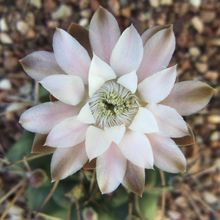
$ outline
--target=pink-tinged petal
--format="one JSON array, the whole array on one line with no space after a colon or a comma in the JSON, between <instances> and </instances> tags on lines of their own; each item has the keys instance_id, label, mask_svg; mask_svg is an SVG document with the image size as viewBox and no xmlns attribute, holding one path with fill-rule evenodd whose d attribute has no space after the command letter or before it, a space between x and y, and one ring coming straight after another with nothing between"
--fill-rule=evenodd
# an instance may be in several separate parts
<instances>
[{"instance_id":1,"label":"pink-tinged petal","mask_svg":"<svg viewBox=\"0 0 220 220\"><path fill-rule=\"evenodd\" d=\"M142 168L138 166L135 165L129 161L127 161L127 166L126 171L122 184L130 191L135 193L140 196L142 196L144 190L145 182L145 172L144 168Z\"/></svg>"},{"instance_id":2,"label":"pink-tinged petal","mask_svg":"<svg viewBox=\"0 0 220 220\"><path fill-rule=\"evenodd\" d=\"M39 81L46 77L50 75L57 74L65 74L63 70L61 69L57 63L53 53L45 51L36 51L38 52L34 52L28 55L22 59L20 61L21 64L26 73L32 78L37 81Z\"/></svg>"},{"instance_id":3,"label":"pink-tinged petal","mask_svg":"<svg viewBox=\"0 0 220 220\"><path fill-rule=\"evenodd\" d=\"M144 53L142 61L140 67L138 71L138 77L139 81L141 81L152 74L161 70L167 67L172 57L173 53L175 49L175 37L174 35L172 26L168 27L170 28L166 28L159 31L151 37L149 39L144 46Z\"/></svg>"},{"instance_id":4,"label":"pink-tinged petal","mask_svg":"<svg viewBox=\"0 0 220 220\"><path fill-rule=\"evenodd\" d=\"M143 133L149 133L158 132L159 130L156 119L155 118L153 114L148 109L141 107L140 107L129 128L135 131L137 131Z\"/></svg>"},{"instance_id":5,"label":"pink-tinged petal","mask_svg":"<svg viewBox=\"0 0 220 220\"><path fill-rule=\"evenodd\" d=\"M138 91L141 97L145 102L150 103L157 103L161 101L167 97L172 89L174 85L176 78L176 65L169 68L167 68L148 77L141 82L138 86Z\"/></svg>"},{"instance_id":6,"label":"pink-tinged petal","mask_svg":"<svg viewBox=\"0 0 220 220\"><path fill-rule=\"evenodd\" d=\"M170 107L163 105L159 104L155 105L151 104L153 105L148 105L147 108L154 114L155 118L156 118L160 133L166 136L176 138L180 137L187 136L189 133L186 122L184 120L180 114L174 109Z\"/></svg>"},{"instance_id":7,"label":"pink-tinged petal","mask_svg":"<svg viewBox=\"0 0 220 220\"><path fill-rule=\"evenodd\" d=\"M89 78L88 82L89 86L89 96L91 97L106 81L117 78L114 72L111 67L97 56L94 53L91 63L89 71Z\"/></svg>"},{"instance_id":8,"label":"pink-tinged petal","mask_svg":"<svg viewBox=\"0 0 220 220\"><path fill-rule=\"evenodd\" d=\"M167 172L174 173L184 172L186 169L186 161L185 157L173 140L168 137L161 136L157 134L149 134L148 137L151 143L152 148L154 156L154 164L160 169Z\"/></svg>"},{"instance_id":9,"label":"pink-tinged petal","mask_svg":"<svg viewBox=\"0 0 220 220\"><path fill-rule=\"evenodd\" d=\"M174 108L182 115L189 115L195 113L199 111L207 105L214 93L214 89L207 84L199 81L184 81L175 84L173 89L169 95L162 103L169 106Z\"/></svg>"},{"instance_id":10,"label":"pink-tinged petal","mask_svg":"<svg viewBox=\"0 0 220 220\"><path fill-rule=\"evenodd\" d=\"M153 155L150 143L147 138L144 134L132 131L127 131L119 145L119 147L124 156L134 164L143 168L152 168L153 166Z\"/></svg>"},{"instance_id":11,"label":"pink-tinged petal","mask_svg":"<svg viewBox=\"0 0 220 220\"><path fill-rule=\"evenodd\" d=\"M137 76L135 71L132 72L124 75L122 75L122 76L118 78L117 82L129 90L133 93L135 93L137 88L137 80L138 82Z\"/></svg>"},{"instance_id":12,"label":"pink-tinged petal","mask_svg":"<svg viewBox=\"0 0 220 220\"><path fill-rule=\"evenodd\" d=\"M103 129L105 130L105 132L106 136L112 141L116 143L117 144L119 144L121 141L125 133L126 129L124 125L119 125L121 126L116 126Z\"/></svg>"},{"instance_id":13,"label":"pink-tinged petal","mask_svg":"<svg viewBox=\"0 0 220 220\"><path fill-rule=\"evenodd\" d=\"M87 162L88 158L86 154L85 149L84 143L82 143L78 145L73 147L67 148L57 148L54 153L52 157L51 164L51 171L52 181L57 181L65 178L73 174L82 168L85 163Z\"/></svg>"},{"instance_id":14,"label":"pink-tinged petal","mask_svg":"<svg viewBox=\"0 0 220 220\"><path fill-rule=\"evenodd\" d=\"M56 60L62 69L67 73L73 75L77 75L81 77L86 84L87 82L88 74L90 62L90 58L87 51L83 48L79 42L68 33L66 31L57 28L53 38L53 45L54 53Z\"/></svg>"},{"instance_id":15,"label":"pink-tinged petal","mask_svg":"<svg viewBox=\"0 0 220 220\"><path fill-rule=\"evenodd\" d=\"M115 71L117 75L121 75L129 73L137 70L141 62L143 55L143 46L142 39L133 25L132 25L126 29L122 34L114 48L111 56L110 63L112 67Z\"/></svg>"},{"instance_id":16,"label":"pink-tinged petal","mask_svg":"<svg viewBox=\"0 0 220 220\"><path fill-rule=\"evenodd\" d=\"M67 104L74 105L76 105L81 102L84 96L84 86L83 82L80 77L76 76L66 75L52 75L47 77L40 81L41 85L47 90L55 97L63 102Z\"/></svg>"},{"instance_id":17,"label":"pink-tinged petal","mask_svg":"<svg viewBox=\"0 0 220 220\"><path fill-rule=\"evenodd\" d=\"M162 26L154 26L148 29L142 33L141 37L144 45L145 45L148 40L155 34L159 31L166 28L169 28L169 25L164 25Z\"/></svg>"},{"instance_id":18,"label":"pink-tinged petal","mask_svg":"<svg viewBox=\"0 0 220 220\"><path fill-rule=\"evenodd\" d=\"M120 36L120 30L116 20L112 14L110 13L105 9L101 7L99 7L99 8L95 13L91 20L90 26L89 29L89 36L92 47L94 52L106 62L109 63L110 58L112 50Z\"/></svg>"},{"instance_id":19,"label":"pink-tinged petal","mask_svg":"<svg viewBox=\"0 0 220 220\"><path fill-rule=\"evenodd\" d=\"M94 124L95 122L95 120L92 114L90 107L88 103L86 103L81 109L77 117L78 120L84 123L89 124Z\"/></svg>"},{"instance_id":20,"label":"pink-tinged petal","mask_svg":"<svg viewBox=\"0 0 220 220\"><path fill-rule=\"evenodd\" d=\"M111 141L106 135L104 130L93 126L89 126L86 133L86 138L85 142L86 150L89 160L91 160L99 156L105 152L107 150L111 143Z\"/></svg>"},{"instance_id":21,"label":"pink-tinged petal","mask_svg":"<svg viewBox=\"0 0 220 220\"><path fill-rule=\"evenodd\" d=\"M64 104L58 101L59 102L47 102L33 107L25 111L21 116L19 121L24 128L32 132L43 134L47 134L55 125L63 120L68 117L74 116L78 112L78 108Z\"/></svg>"},{"instance_id":22,"label":"pink-tinged petal","mask_svg":"<svg viewBox=\"0 0 220 220\"><path fill-rule=\"evenodd\" d=\"M47 137L45 144L46 145L51 147L62 148L72 147L84 141L85 139L86 131L88 126L87 125L80 122L75 118L77 117L71 117L64 120L58 124L52 129Z\"/></svg>"},{"instance_id":23,"label":"pink-tinged petal","mask_svg":"<svg viewBox=\"0 0 220 220\"><path fill-rule=\"evenodd\" d=\"M102 193L110 193L114 191L119 185L123 180L125 174L127 161L126 160L116 145L112 143L108 150L102 155L101 156L97 158L96 167L97 179L98 185Z\"/></svg>"}]
</instances>

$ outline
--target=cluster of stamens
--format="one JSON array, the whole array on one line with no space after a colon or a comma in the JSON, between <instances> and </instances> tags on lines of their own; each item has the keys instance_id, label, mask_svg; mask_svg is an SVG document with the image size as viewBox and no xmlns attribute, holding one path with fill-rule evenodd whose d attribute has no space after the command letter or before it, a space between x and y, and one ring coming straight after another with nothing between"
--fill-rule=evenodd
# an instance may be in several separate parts
<instances>
[{"instance_id":1,"label":"cluster of stamens","mask_svg":"<svg viewBox=\"0 0 220 220\"><path fill-rule=\"evenodd\" d=\"M96 125L101 128L117 126L122 124L129 125L137 112L139 107L139 104L136 96L133 94L126 88L116 82L112 80L107 82L90 98L89 103L94 119L95 117Z\"/></svg>"}]
</instances>

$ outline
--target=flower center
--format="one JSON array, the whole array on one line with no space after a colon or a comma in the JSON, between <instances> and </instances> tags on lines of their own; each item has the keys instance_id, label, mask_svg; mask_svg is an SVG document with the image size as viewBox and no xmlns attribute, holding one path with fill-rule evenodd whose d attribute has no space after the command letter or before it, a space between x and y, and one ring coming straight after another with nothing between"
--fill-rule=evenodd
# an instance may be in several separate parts
<instances>
[{"instance_id":1,"label":"flower center","mask_svg":"<svg viewBox=\"0 0 220 220\"><path fill-rule=\"evenodd\" d=\"M129 125L137 112L139 107L138 98L133 94L126 88L112 80L105 83L100 89L96 91L94 95L90 98L89 103L94 119L95 117L96 125L101 128L117 126L122 124Z\"/></svg>"}]
</instances>

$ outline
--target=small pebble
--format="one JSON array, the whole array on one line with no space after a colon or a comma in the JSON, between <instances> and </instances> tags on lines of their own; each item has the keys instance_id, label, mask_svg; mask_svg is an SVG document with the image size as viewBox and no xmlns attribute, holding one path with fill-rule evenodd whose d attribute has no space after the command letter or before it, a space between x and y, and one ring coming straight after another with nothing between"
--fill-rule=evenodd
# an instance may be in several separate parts
<instances>
[{"instance_id":1,"label":"small pebble","mask_svg":"<svg viewBox=\"0 0 220 220\"><path fill-rule=\"evenodd\" d=\"M88 19L86 18L82 18L81 20L80 18L79 25L80 25L84 27L86 27L88 24Z\"/></svg>"},{"instance_id":2,"label":"small pebble","mask_svg":"<svg viewBox=\"0 0 220 220\"><path fill-rule=\"evenodd\" d=\"M197 8L201 6L201 0L190 0L190 4Z\"/></svg>"},{"instance_id":3,"label":"small pebble","mask_svg":"<svg viewBox=\"0 0 220 220\"><path fill-rule=\"evenodd\" d=\"M173 0L161 0L161 5L172 5L173 4Z\"/></svg>"},{"instance_id":4,"label":"small pebble","mask_svg":"<svg viewBox=\"0 0 220 220\"><path fill-rule=\"evenodd\" d=\"M0 31L8 31L8 26L6 21L5 18L1 18L0 21Z\"/></svg>"},{"instance_id":5,"label":"small pebble","mask_svg":"<svg viewBox=\"0 0 220 220\"><path fill-rule=\"evenodd\" d=\"M150 5L155 8L159 7L160 4L159 0L150 0Z\"/></svg>"},{"instance_id":6,"label":"small pebble","mask_svg":"<svg viewBox=\"0 0 220 220\"><path fill-rule=\"evenodd\" d=\"M3 32L1 33L0 34L0 42L2 42L4 44L12 44L13 41L12 41L11 37L7 34Z\"/></svg>"},{"instance_id":7,"label":"small pebble","mask_svg":"<svg viewBox=\"0 0 220 220\"><path fill-rule=\"evenodd\" d=\"M220 75L220 72L214 71L210 71L212 70L208 71L205 75L205 78L212 81L217 81Z\"/></svg>"},{"instance_id":8,"label":"small pebble","mask_svg":"<svg viewBox=\"0 0 220 220\"><path fill-rule=\"evenodd\" d=\"M189 50L190 55L194 57L198 57L200 55L200 51L199 48L195 47L191 47Z\"/></svg>"},{"instance_id":9,"label":"small pebble","mask_svg":"<svg viewBox=\"0 0 220 220\"><path fill-rule=\"evenodd\" d=\"M203 73L207 72L208 68L208 65L205 63L196 63L195 65L197 70L201 73Z\"/></svg>"},{"instance_id":10,"label":"small pebble","mask_svg":"<svg viewBox=\"0 0 220 220\"><path fill-rule=\"evenodd\" d=\"M11 83L8 79L4 79L0 81L0 89L5 90L10 90L12 87Z\"/></svg>"},{"instance_id":11,"label":"small pebble","mask_svg":"<svg viewBox=\"0 0 220 220\"><path fill-rule=\"evenodd\" d=\"M52 18L55 19L61 19L66 18L72 15L72 8L69 6L65 5L61 5L56 11L52 13Z\"/></svg>"},{"instance_id":12,"label":"small pebble","mask_svg":"<svg viewBox=\"0 0 220 220\"><path fill-rule=\"evenodd\" d=\"M216 131L212 133L210 138L212 141L216 141L220 140L220 133L217 131Z\"/></svg>"},{"instance_id":13,"label":"small pebble","mask_svg":"<svg viewBox=\"0 0 220 220\"><path fill-rule=\"evenodd\" d=\"M207 191L203 193L203 197L205 201L209 204L214 204L218 202L219 200L218 199L214 194Z\"/></svg>"},{"instance_id":14,"label":"small pebble","mask_svg":"<svg viewBox=\"0 0 220 220\"><path fill-rule=\"evenodd\" d=\"M42 1L40 0L30 0L30 4L34 6L39 9L40 9L42 5Z\"/></svg>"},{"instance_id":15,"label":"small pebble","mask_svg":"<svg viewBox=\"0 0 220 220\"><path fill-rule=\"evenodd\" d=\"M204 29L204 25L201 19L197 16L193 17L192 22L191 20L193 27L198 31L196 32L202 33Z\"/></svg>"},{"instance_id":16,"label":"small pebble","mask_svg":"<svg viewBox=\"0 0 220 220\"><path fill-rule=\"evenodd\" d=\"M17 29L20 33L24 35L28 32L29 28L28 24L26 22L22 21L18 21L16 25Z\"/></svg>"},{"instance_id":17,"label":"small pebble","mask_svg":"<svg viewBox=\"0 0 220 220\"><path fill-rule=\"evenodd\" d=\"M215 124L220 124L220 115L212 115L208 116L208 122Z\"/></svg>"}]
</instances>

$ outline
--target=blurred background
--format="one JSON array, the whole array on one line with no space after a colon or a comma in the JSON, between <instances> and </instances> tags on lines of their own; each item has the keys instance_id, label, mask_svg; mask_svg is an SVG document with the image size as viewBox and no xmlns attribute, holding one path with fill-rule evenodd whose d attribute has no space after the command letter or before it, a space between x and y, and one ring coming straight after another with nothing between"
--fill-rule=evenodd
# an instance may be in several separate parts
<instances>
[{"instance_id":1,"label":"blurred background","mask_svg":"<svg viewBox=\"0 0 220 220\"><path fill-rule=\"evenodd\" d=\"M171 220L215 220L220 219L220 102L219 96L220 68L220 0L139 0L135 1L123 0L108 0L104 1L90 0L0 0L0 219L24 220L37 219L60 220L149 220L158 219ZM27 108L37 103L34 82L23 72L18 60L30 53L37 50L51 50L52 37L56 27L67 29L71 22L75 22L87 28L92 15L99 4L111 11L116 17L122 29L126 27L132 22L141 33L148 27L156 25L173 24L177 42L177 46L172 62L178 64L178 78L182 80L197 79L208 83L216 89L217 93L206 109L186 119L195 132L196 144L182 148L188 160L188 168L187 173L180 175L173 175L165 174L162 182L159 171L146 171L146 185L145 192L142 198L129 194L121 187L111 195L101 195L95 181L94 171L82 171L71 177L59 183L51 183L49 170L50 156L38 156L30 154L33 138L33 134L24 131L18 123L19 115ZM39 98L41 102L47 98L46 92L40 88Z\"/></svg>"}]
</instances>

